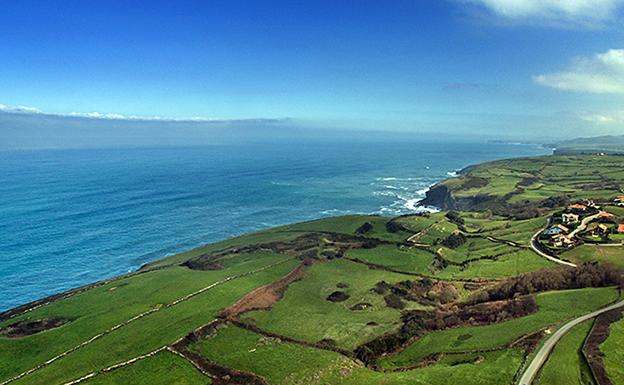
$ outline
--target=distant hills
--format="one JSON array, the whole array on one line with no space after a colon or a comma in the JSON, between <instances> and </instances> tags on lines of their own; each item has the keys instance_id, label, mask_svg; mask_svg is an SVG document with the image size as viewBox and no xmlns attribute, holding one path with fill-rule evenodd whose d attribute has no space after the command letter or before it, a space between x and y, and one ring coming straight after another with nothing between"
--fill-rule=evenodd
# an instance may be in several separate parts
<instances>
[{"instance_id":1,"label":"distant hills","mask_svg":"<svg viewBox=\"0 0 624 385\"><path fill-rule=\"evenodd\" d=\"M581 138L577 138L560 142L553 144L549 144L550 147L555 148L554 153L557 155L578 154L597 153L624 154L624 135L607 135L609 136L604 136Z\"/></svg>"}]
</instances>

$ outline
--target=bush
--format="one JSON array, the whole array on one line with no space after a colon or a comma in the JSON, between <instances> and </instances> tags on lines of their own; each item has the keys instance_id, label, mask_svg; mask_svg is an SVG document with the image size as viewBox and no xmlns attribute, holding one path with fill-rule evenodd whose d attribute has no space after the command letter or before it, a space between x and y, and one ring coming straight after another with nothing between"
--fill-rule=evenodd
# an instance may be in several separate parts
<instances>
[{"instance_id":1,"label":"bush","mask_svg":"<svg viewBox=\"0 0 624 385\"><path fill-rule=\"evenodd\" d=\"M453 211L450 211L446 213L445 217L452 222L458 225L463 226L464 224L464 220L457 212Z\"/></svg>"},{"instance_id":2,"label":"bush","mask_svg":"<svg viewBox=\"0 0 624 385\"><path fill-rule=\"evenodd\" d=\"M393 220L392 220L388 222L387 222L385 226L386 230L391 233L395 233L397 232L404 231L405 229L403 225Z\"/></svg>"},{"instance_id":3,"label":"bush","mask_svg":"<svg viewBox=\"0 0 624 385\"><path fill-rule=\"evenodd\" d=\"M336 291L332 293L326 298L328 301L335 302L342 302L346 300L350 297L349 295L343 292L339 291Z\"/></svg>"},{"instance_id":4,"label":"bush","mask_svg":"<svg viewBox=\"0 0 624 385\"><path fill-rule=\"evenodd\" d=\"M480 293L472 299L472 303L510 299L515 296L553 290L561 290L591 287L603 287L616 285L622 287L624 282L622 276L622 272L609 265L603 264L584 264L577 267L561 267L553 269L545 269L524 274L507 280L490 289Z\"/></svg>"},{"instance_id":5,"label":"bush","mask_svg":"<svg viewBox=\"0 0 624 385\"><path fill-rule=\"evenodd\" d=\"M390 293L384 297L385 302L387 306L393 308L401 310L405 308L405 304L398 295L394 294L395 293Z\"/></svg>"},{"instance_id":6,"label":"bush","mask_svg":"<svg viewBox=\"0 0 624 385\"><path fill-rule=\"evenodd\" d=\"M462 245L466 242L466 238L464 234L459 232L450 235L445 239L442 241L442 245L449 248L454 249L461 246Z\"/></svg>"},{"instance_id":7,"label":"bush","mask_svg":"<svg viewBox=\"0 0 624 385\"><path fill-rule=\"evenodd\" d=\"M356 229L355 233L358 234L365 234L372 230L373 229L373 225L369 222L366 222Z\"/></svg>"},{"instance_id":8,"label":"bush","mask_svg":"<svg viewBox=\"0 0 624 385\"><path fill-rule=\"evenodd\" d=\"M376 293L382 295L386 293L388 289L390 289L392 285L384 281L379 281L372 290Z\"/></svg>"}]
</instances>

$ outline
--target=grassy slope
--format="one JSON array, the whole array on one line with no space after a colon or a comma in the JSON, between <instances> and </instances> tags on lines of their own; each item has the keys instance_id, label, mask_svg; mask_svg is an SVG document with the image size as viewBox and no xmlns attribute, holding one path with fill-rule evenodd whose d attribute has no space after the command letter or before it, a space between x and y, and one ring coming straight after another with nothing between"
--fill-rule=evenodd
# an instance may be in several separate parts
<instances>
[{"instance_id":1,"label":"grassy slope","mask_svg":"<svg viewBox=\"0 0 624 385\"><path fill-rule=\"evenodd\" d=\"M455 266L449 266L436 275L441 278L471 278L498 279L520 274L544 268L555 267L554 263L538 256L530 250L521 250L499 257L496 261L485 259L470 263L467 268L463 268Z\"/></svg>"},{"instance_id":2,"label":"grassy slope","mask_svg":"<svg viewBox=\"0 0 624 385\"><path fill-rule=\"evenodd\" d=\"M610 325L609 332L609 336L605 342L600 346L600 350L604 353L604 361L608 374L614 385L624 385L624 320L620 320Z\"/></svg>"},{"instance_id":3,"label":"grassy slope","mask_svg":"<svg viewBox=\"0 0 624 385\"><path fill-rule=\"evenodd\" d=\"M605 246L585 244L568 251L561 254L561 258L567 259L576 263L581 263L595 261L605 263L609 263L621 268L624 267L624 248L620 246Z\"/></svg>"},{"instance_id":4,"label":"grassy slope","mask_svg":"<svg viewBox=\"0 0 624 385\"><path fill-rule=\"evenodd\" d=\"M339 346L351 349L368 340L395 329L399 324L400 311L386 306L382 296L370 291L378 281L396 282L414 277L377 270L372 270L363 265L345 260L335 260L331 262L314 265L307 270L304 279L292 284L285 294L284 298L269 310L258 311L247 314L245 318L252 318L258 327L275 333L312 342L327 338L335 340ZM338 303L329 302L325 297L337 290L343 291L351 296L348 300ZM351 306L361 302L373 304L372 308L361 311L350 310ZM338 283L347 283L349 288L343 289L336 288ZM366 325L370 321L377 322L376 326Z\"/></svg>"},{"instance_id":5,"label":"grassy slope","mask_svg":"<svg viewBox=\"0 0 624 385\"><path fill-rule=\"evenodd\" d=\"M567 334L562 338L553 351L542 369L536 384L543 385L558 385L562 384L571 385L594 385L589 368L581 352L582 347L587 336L592 326L593 321L589 320L575 327Z\"/></svg>"},{"instance_id":6,"label":"grassy slope","mask_svg":"<svg viewBox=\"0 0 624 385\"><path fill-rule=\"evenodd\" d=\"M227 366L256 373L265 377L271 385L321 385L325 384L342 385L401 385L434 384L438 385L451 384L479 385L503 383L509 383L521 362L522 352L515 349L506 351L483 354L479 364L473 364L476 357L466 357L466 363L449 360L440 364L414 371L391 373L379 373L360 366L349 359L336 353L283 342L272 341L267 343L261 336L242 329L231 326L220 331L215 337L201 341L195 348L210 359Z\"/></svg>"},{"instance_id":7,"label":"grassy slope","mask_svg":"<svg viewBox=\"0 0 624 385\"><path fill-rule=\"evenodd\" d=\"M369 249L357 249L349 250L347 257L356 258L366 262L385 266L402 271L411 273L424 274L428 275L433 273L431 270L431 265L434 259L434 254L425 250L414 248L398 247L394 245L384 245Z\"/></svg>"},{"instance_id":8,"label":"grassy slope","mask_svg":"<svg viewBox=\"0 0 624 385\"><path fill-rule=\"evenodd\" d=\"M346 234L354 234L356 229L368 221L374 228L365 236L373 238L383 239L391 241L402 241L413 234L405 232L391 233L385 231L385 225L391 218L369 215L349 215L347 216L334 217L281 226L235 237L201 247L156 261L147 265L147 267L156 267L180 263L206 253L228 248L276 241L293 239L307 232L319 231L334 232Z\"/></svg>"},{"instance_id":9,"label":"grassy slope","mask_svg":"<svg viewBox=\"0 0 624 385\"><path fill-rule=\"evenodd\" d=\"M458 197L473 197L477 195L484 195L500 197L507 196L508 203L519 203L527 201L536 201L557 195L568 194L575 198L588 197L594 199L609 199L618 193L619 189L601 188L599 184L605 181L614 181L620 184L624 179L624 173L622 166L624 158L620 156L546 156L541 157L490 162L477 166L468 172L466 176L453 180L449 180L441 183L451 189L453 196ZM485 178L488 182L486 186L476 187L466 186L461 183L469 178ZM518 183L527 178L536 178L533 182L519 189ZM583 189L584 185L595 185L595 188ZM507 195L513 192L515 195Z\"/></svg>"},{"instance_id":10,"label":"grassy slope","mask_svg":"<svg viewBox=\"0 0 624 385\"><path fill-rule=\"evenodd\" d=\"M180 357L170 352L160 352L154 356L147 358L129 366L115 370L111 372L100 374L93 378L83 383L86 385L116 385L121 384L144 385L205 385L210 383L210 379L199 372L192 364Z\"/></svg>"},{"instance_id":11,"label":"grassy slope","mask_svg":"<svg viewBox=\"0 0 624 385\"><path fill-rule=\"evenodd\" d=\"M243 295L257 287L274 281L295 267L297 262L293 260L273 268L248 276L232 280L194 297L171 308L166 308L129 324L105 336L38 371L14 383L17 384L53 384L77 378L91 371L100 369L151 351L176 340L195 328L212 320L221 309L234 302ZM39 348L49 355L52 350L58 350L57 345L75 346L76 340L68 343L67 339L77 339L71 331L61 328L22 339L22 344L16 346L12 341L8 341L8 349L3 349L1 353L10 355L11 374L16 374L15 368L28 369L42 360L35 358ZM269 261L261 259L257 265L266 266ZM88 336L94 335L102 330L92 329ZM115 311L99 315L104 318ZM30 340L43 340L36 344ZM80 341L88 339L81 336ZM51 345L44 348L44 343Z\"/></svg>"},{"instance_id":12,"label":"grassy slope","mask_svg":"<svg viewBox=\"0 0 624 385\"><path fill-rule=\"evenodd\" d=\"M617 290L609 288L584 289L542 293L537 296L539 311L527 316L496 324L482 326L451 329L430 333L419 339L399 354L382 359L382 365L390 368L408 366L415 361L432 353L442 351L462 351L497 347L511 342L524 335L580 315L601 307L615 300L618 296Z\"/></svg>"}]
</instances>

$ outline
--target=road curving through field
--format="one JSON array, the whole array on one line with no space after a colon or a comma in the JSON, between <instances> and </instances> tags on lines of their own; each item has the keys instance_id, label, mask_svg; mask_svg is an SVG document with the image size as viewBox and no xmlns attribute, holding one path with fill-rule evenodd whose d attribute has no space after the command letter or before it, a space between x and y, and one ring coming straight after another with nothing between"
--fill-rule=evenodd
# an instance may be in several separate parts
<instances>
[{"instance_id":1,"label":"road curving through field","mask_svg":"<svg viewBox=\"0 0 624 385\"><path fill-rule=\"evenodd\" d=\"M614 304L587 314L567 322L548 338L536 354L518 382L519 385L530 385L539 371L545 363L555 346L562 337L574 327L585 321L596 317L599 315L612 310L624 307L624 300L623 300Z\"/></svg>"}]
</instances>

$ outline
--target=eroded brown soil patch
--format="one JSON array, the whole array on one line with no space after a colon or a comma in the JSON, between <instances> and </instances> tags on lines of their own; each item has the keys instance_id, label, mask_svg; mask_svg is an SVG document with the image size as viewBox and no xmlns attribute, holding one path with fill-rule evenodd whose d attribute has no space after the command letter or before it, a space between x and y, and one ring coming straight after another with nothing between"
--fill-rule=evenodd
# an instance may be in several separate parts
<instances>
[{"instance_id":1,"label":"eroded brown soil patch","mask_svg":"<svg viewBox=\"0 0 624 385\"><path fill-rule=\"evenodd\" d=\"M244 312L255 310L268 309L282 298L285 291L290 284L302 278L307 264L303 263L286 275L277 281L262 287L256 289L246 295L240 299L234 304L222 311L221 317L228 319L234 319Z\"/></svg>"},{"instance_id":2,"label":"eroded brown soil patch","mask_svg":"<svg viewBox=\"0 0 624 385\"><path fill-rule=\"evenodd\" d=\"M10 324L6 327L0 328L0 336L3 336L11 338L16 338L23 337L39 333L40 332L56 328L68 322L66 319L57 317L31 321L28 320L20 321Z\"/></svg>"}]
</instances>

